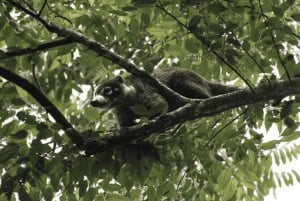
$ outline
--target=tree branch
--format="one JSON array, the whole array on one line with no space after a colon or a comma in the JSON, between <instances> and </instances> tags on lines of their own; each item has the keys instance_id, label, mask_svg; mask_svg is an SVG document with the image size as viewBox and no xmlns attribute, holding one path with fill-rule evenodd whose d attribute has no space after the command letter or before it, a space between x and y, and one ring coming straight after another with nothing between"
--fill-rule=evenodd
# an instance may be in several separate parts
<instances>
[{"instance_id":1,"label":"tree branch","mask_svg":"<svg viewBox=\"0 0 300 201\"><path fill-rule=\"evenodd\" d=\"M90 141L84 146L89 148L87 153L97 153L116 146L120 146L138 139L143 139L155 133L161 132L177 124L183 123L187 121L198 119L208 116L210 116L235 108L269 100L277 99L291 95L295 95L300 94L300 78L291 78L291 80L283 81L279 81L271 85L261 86L253 89L253 91L249 88L226 94L202 100L193 100L188 104L176 110L160 116L152 120L145 124L139 124L131 127L119 129L114 135L95 140Z\"/></svg>"},{"instance_id":2,"label":"tree branch","mask_svg":"<svg viewBox=\"0 0 300 201\"><path fill-rule=\"evenodd\" d=\"M1 60L17 56L21 56L37 52L53 48L60 46L65 45L72 43L73 43L73 41L69 39L60 39L62 40L58 40L42 44L39 45L34 48L30 47L29 48L21 49L17 51L8 52L4 52L4 56L0 57L0 61Z\"/></svg>"},{"instance_id":3,"label":"tree branch","mask_svg":"<svg viewBox=\"0 0 300 201\"><path fill-rule=\"evenodd\" d=\"M235 73L244 81L247 86L251 89L253 88L251 84L241 72L234 66L224 58L214 49L212 47L211 43L204 38L196 28L197 27L190 27L181 22L180 20L164 8L162 5L157 4L155 5L178 23L178 24L191 33L205 46L219 59L225 64Z\"/></svg>"},{"instance_id":4,"label":"tree branch","mask_svg":"<svg viewBox=\"0 0 300 201\"><path fill-rule=\"evenodd\" d=\"M98 140L84 141L77 130L76 131L59 110L33 85L23 78L4 68L0 67L0 75L13 82L24 89L34 97L55 119L58 123L62 125L68 136L75 142L78 147L86 150L88 154L98 153L111 148L129 143L138 139L142 139L147 137L154 133L161 132L177 124L187 121L209 116L234 108L258 102L275 99L290 95L300 94L300 78L293 78L289 81L281 81L274 84L253 89L246 89L228 94L218 96L203 100L192 100L185 98L169 89L145 72L138 69L135 65L119 55L114 53L95 41L86 37L79 33L60 27L45 20L37 13L24 7L14 0L5 0L40 22L50 32L55 33L59 36L71 41L80 43L86 46L98 54L119 65L134 75L143 78L149 84L156 87L161 94L168 94L168 97L175 98L180 102L181 107L176 110L160 116L150 121L146 124L139 124L132 127L124 128L116 131L115 135L102 137ZM200 34L199 38L209 49L210 46Z\"/></svg>"},{"instance_id":5,"label":"tree branch","mask_svg":"<svg viewBox=\"0 0 300 201\"><path fill-rule=\"evenodd\" d=\"M147 83L157 88L160 94L164 95L168 102L174 99L178 99L178 107L183 105L189 102L189 100L177 93L170 89L154 78L146 72L142 70L139 70L137 66L129 61L125 58L111 51L99 43L93 40L88 38L83 35L72 30L67 29L58 26L52 23L49 23L40 16L34 11L27 9L17 2L13 0L6 0L15 7L20 10L24 12L38 21L43 24L44 27L50 32L55 33L59 36L71 41L79 43L86 46L101 56L117 64L132 74L143 79Z\"/></svg>"},{"instance_id":6,"label":"tree branch","mask_svg":"<svg viewBox=\"0 0 300 201\"><path fill-rule=\"evenodd\" d=\"M47 0L44 0L44 2L38 14L40 16L42 13L44 9L47 4Z\"/></svg>"},{"instance_id":7,"label":"tree branch","mask_svg":"<svg viewBox=\"0 0 300 201\"><path fill-rule=\"evenodd\" d=\"M35 99L46 111L48 113L54 118L56 122L62 126L62 128L66 133L71 140L75 143L78 148L83 148L84 142L84 141L80 134L64 116L50 100L35 86L27 80L18 75L11 71L5 68L0 66L0 76L12 82L20 87L26 91L32 96L35 98Z\"/></svg>"},{"instance_id":8,"label":"tree branch","mask_svg":"<svg viewBox=\"0 0 300 201\"><path fill-rule=\"evenodd\" d=\"M267 28L270 34L271 39L274 47L276 51L276 53L280 62L286 73L288 79L291 79L291 77L288 71L288 69L283 60L281 56L280 51L277 44L276 45L276 40L274 34L273 34L268 22L267 23L268 17L264 12L261 4L261 0L258 1L258 2L261 13L262 16L264 20L263 19L266 28Z\"/></svg>"},{"instance_id":9,"label":"tree branch","mask_svg":"<svg viewBox=\"0 0 300 201\"><path fill-rule=\"evenodd\" d=\"M259 69L264 75L266 74L263 68L258 62L253 55L251 55L249 51L244 47L237 36L236 35L233 29L233 27L230 31L234 39L238 44L239 46L243 51L249 58L249 59L253 61ZM219 16L220 18L223 22L224 23L226 23L226 21L220 14ZM265 77L269 84L271 84L271 81L270 80L267 76Z\"/></svg>"},{"instance_id":10,"label":"tree branch","mask_svg":"<svg viewBox=\"0 0 300 201\"><path fill-rule=\"evenodd\" d=\"M71 140L75 143L77 147L86 150L86 154L92 154L99 153L117 146L123 146L127 144L147 137L155 133L161 132L177 124L183 123L187 121L198 119L220 113L230 109L255 103L279 98L291 95L300 94L300 78L293 78L289 81L281 81L271 84L273 85L262 86L254 89L255 94L251 89L245 89L231 93L214 97L208 99L200 100L193 99L190 103L176 110L160 116L150 121L146 124L139 124L131 127L118 129L114 135L102 137L96 140L86 140L81 137L80 132L73 127L64 116L41 91L27 80L12 72L0 66L0 76L14 83L26 91L35 98L44 109L55 119L58 124L62 125L62 128Z\"/></svg>"}]
</instances>

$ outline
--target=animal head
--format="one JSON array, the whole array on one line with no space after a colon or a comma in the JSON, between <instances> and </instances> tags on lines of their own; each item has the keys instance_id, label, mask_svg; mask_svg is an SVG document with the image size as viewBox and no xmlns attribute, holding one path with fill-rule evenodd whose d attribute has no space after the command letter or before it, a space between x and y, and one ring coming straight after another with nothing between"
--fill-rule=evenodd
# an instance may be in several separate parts
<instances>
[{"instance_id":1,"label":"animal head","mask_svg":"<svg viewBox=\"0 0 300 201\"><path fill-rule=\"evenodd\" d=\"M118 76L117 77L111 80L106 81L96 87L93 94L93 97L90 103L94 107L96 107L104 109L110 109L117 106L126 104L126 99L135 93L135 88L132 86L127 86L124 82L122 77Z\"/></svg>"}]
</instances>

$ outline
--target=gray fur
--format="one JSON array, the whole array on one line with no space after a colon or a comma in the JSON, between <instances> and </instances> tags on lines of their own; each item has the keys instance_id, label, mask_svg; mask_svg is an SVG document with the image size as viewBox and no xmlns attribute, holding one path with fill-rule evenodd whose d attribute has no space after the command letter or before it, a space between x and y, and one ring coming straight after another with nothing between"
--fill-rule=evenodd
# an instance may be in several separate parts
<instances>
[{"instance_id":1,"label":"gray fur","mask_svg":"<svg viewBox=\"0 0 300 201\"><path fill-rule=\"evenodd\" d=\"M106 81L97 87L94 93L94 97L91 103L92 106L104 109L111 109L115 117L119 127L125 127L135 125L135 120L143 116L150 118L156 117L165 112L175 110L178 105L176 101L172 99L168 103L166 100L156 89L148 84L140 78L131 75L124 78L117 77L114 79ZM181 68L171 67L173 68L168 68L156 70L153 74L154 77L167 86L178 93L188 98L203 99L222 94L232 92L238 90L237 88L208 81L193 71ZM138 114L133 112L132 107L138 105L142 105L151 112L148 114Z\"/></svg>"}]
</instances>

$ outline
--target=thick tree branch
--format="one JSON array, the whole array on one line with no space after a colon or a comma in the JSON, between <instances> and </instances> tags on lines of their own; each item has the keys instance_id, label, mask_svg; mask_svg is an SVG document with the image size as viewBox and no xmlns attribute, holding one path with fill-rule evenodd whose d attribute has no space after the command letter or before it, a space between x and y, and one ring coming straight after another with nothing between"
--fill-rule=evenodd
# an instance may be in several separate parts
<instances>
[{"instance_id":1,"label":"thick tree branch","mask_svg":"<svg viewBox=\"0 0 300 201\"><path fill-rule=\"evenodd\" d=\"M83 148L84 141L81 136L80 134L64 116L50 100L35 86L27 80L18 75L11 71L6 69L6 68L0 66L0 76L12 82L20 87L26 91L32 96L33 96L38 103L54 118L56 122L62 126L62 128L66 133L71 140L76 144L78 148Z\"/></svg>"},{"instance_id":2,"label":"thick tree branch","mask_svg":"<svg viewBox=\"0 0 300 201\"><path fill-rule=\"evenodd\" d=\"M87 143L86 147L89 147L89 153L96 153L116 146L120 146L138 139L146 138L152 134L161 132L177 124L192 120L199 119L207 116L211 116L231 109L251 104L284 97L287 96L300 94L300 78L293 78L289 81L279 81L270 85L263 86L253 89L253 91L249 89L245 89L231 93L202 100L192 100L192 102L176 110L160 116L152 120L146 124L140 124L127 128L123 128L119 130L112 136L104 137L99 140L94 140Z\"/></svg>"},{"instance_id":3,"label":"thick tree branch","mask_svg":"<svg viewBox=\"0 0 300 201\"><path fill-rule=\"evenodd\" d=\"M54 41L42 44L39 45L33 48L31 47L23 49L18 50L18 51L7 52L1 53L5 55L1 57L0 56L0 60L9 58L17 56L21 56L37 52L53 48L60 46L65 45L72 43L73 43L73 41L69 39L62 39L60 40Z\"/></svg>"},{"instance_id":4,"label":"thick tree branch","mask_svg":"<svg viewBox=\"0 0 300 201\"><path fill-rule=\"evenodd\" d=\"M161 132L177 124L192 120L214 115L221 112L234 108L268 100L270 100L292 95L300 94L300 78L293 78L289 81L281 81L271 84L273 85L262 86L254 89L255 94L251 89L246 89L227 94L214 97L208 99L200 100L192 99L190 103L174 111L170 112L150 121L146 124L140 124L132 127L124 128L117 130L115 134L111 136L106 136L96 140L93 139L88 141L82 138L80 134L68 121L64 116L41 91L27 80L12 72L0 66L0 76L14 83L25 90L37 100L42 107L55 119L58 124L62 125L63 129L71 140L75 143L77 147L85 150L89 154L98 153L117 146L123 146L134 141L145 138L155 133Z\"/></svg>"}]
</instances>

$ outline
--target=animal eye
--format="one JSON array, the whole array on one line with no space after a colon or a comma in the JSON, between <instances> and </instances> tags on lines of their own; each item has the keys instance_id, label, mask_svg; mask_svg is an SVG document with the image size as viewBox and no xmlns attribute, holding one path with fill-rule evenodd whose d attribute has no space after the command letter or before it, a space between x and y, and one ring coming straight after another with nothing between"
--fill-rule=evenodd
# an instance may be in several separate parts
<instances>
[{"instance_id":1,"label":"animal eye","mask_svg":"<svg viewBox=\"0 0 300 201\"><path fill-rule=\"evenodd\" d=\"M101 94L106 95L111 95L113 93L113 89L110 87L104 87L101 92Z\"/></svg>"}]
</instances>

